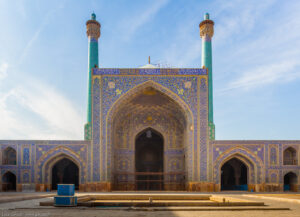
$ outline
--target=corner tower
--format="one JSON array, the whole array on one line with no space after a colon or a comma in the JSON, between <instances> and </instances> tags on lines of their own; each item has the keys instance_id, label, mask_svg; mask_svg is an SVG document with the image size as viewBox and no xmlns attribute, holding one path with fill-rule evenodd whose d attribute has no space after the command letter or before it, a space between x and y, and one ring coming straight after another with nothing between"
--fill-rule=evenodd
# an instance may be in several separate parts
<instances>
[{"instance_id":1,"label":"corner tower","mask_svg":"<svg viewBox=\"0 0 300 217\"><path fill-rule=\"evenodd\" d=\"M202 67L205 67L208 71L208 108L209 110L208 114L209 136L210 140L214 140L215 138L215 126L213 120L213 90L212 69L212 45L211 41L214 33L214 23L213 21L209 19L209 15L207 12L204 16L204 20L199 24L200 32L200 36L202 39Z\"/></svg>"},{"instance_id":2,"label":"corner tower","mask_svg":"<svg viewBox=\"0 0 300 217\"><path fill-rule=\"evenodd\" d=\"M87 30L86 32L88 37L88 96L87 117L87 122L85 125L85 132L84 134L85 140L91 140L91 136L92 108L91 102L92 100L91 92L92 84L92 70L94 67L98 67L98 39L100 36L100 30L101 26L99 22L96 20L96 16L94 12L93 14L92 12L91 19L86 22L86 26Z\"/></svg>"}]
</instances>

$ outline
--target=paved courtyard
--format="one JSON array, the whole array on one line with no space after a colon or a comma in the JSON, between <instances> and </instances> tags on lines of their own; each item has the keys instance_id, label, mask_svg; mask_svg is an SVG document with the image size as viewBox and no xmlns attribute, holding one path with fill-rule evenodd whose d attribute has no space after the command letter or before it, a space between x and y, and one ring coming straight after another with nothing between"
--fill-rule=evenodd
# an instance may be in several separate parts
<instances>
[{"instance_id":1,"label":"paved courtyard","mask_svg":"<svg viewBox=\"0 0 300 217\"><path fill-rule=\"evenodd\" d=\"M121 217L134 216L139 217L156 216L181 217L216 216L220 216L256 217L260 216L269 217L273 217L300 216L300 203L296 200L300 198L300 194L243 194L245 193L238 194L226 193L215 195L221 195L225 197L232 197L247 200L263 202L270 207L275 207L290 208L290 210L272 211L255 210L239 211L234 211L228 206L229 211L211 210L216 208L209 207L204 211L191 211L196 207L187 207L182 210L175 210L181 208L175 207L170 211L153 211L151 208L143 211L127 210L129 208L109 207L97 207L93 208L83 207L63 208L47 207L42 207L38 204L43 201L48 201L53 197L46 197L50 195L31 193L30 197L36 196L45 198L31 199L25 199L29 194L13 194L12 192L11 197L16 198L21 196L26 200L16 201L17 202L0 203L0 216L55 216L88 217L93 216L114 217L112 216ZM10 194L0 194L0 198L9 198ZM276 200L276 198L288 198L288 200Z\"/></svg>"}]
</instances>

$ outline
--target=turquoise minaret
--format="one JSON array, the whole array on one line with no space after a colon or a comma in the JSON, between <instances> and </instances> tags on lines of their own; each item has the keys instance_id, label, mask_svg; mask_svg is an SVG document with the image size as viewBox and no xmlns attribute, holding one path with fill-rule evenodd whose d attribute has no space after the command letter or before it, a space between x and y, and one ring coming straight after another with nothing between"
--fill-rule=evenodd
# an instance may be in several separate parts
<instances>
[{"instance_id":1,"label":"turquoise minaret","mask_svg":"<svg viewBox=\"0 0 300 217\"><path fill-rule=\"evenodd\" d=\"M101 26L99 22L96 20L96 16L94 12L93 14L92 12L91 19L86 22L86 26L87 30L86 32L88 37L88 96L87 117L87 122L85 126L85 140L91 140L91 132L92 112L92 95L91 91L92 87L92 70L94 67L98 67L98 39L100 36L100 30Z\"/></svg>"},{"instance_id":2,"label":"turquoise minaret","mask_svg":"<svg viewBox=\"0 0 300 217\"><path fill-rule=\"evenodd\" d=\"M212 42L211 42L214 32L214 23L213 21L209 19L209 15L207 12L204 16L204 20L199 24L200 32L200 36L202 39L202 67L205 67L208 71L208 114L209 136L212 141L213 140L215 139L215 126L213 120L213 90L212 69Z\"/></svg>"}]
</instances>

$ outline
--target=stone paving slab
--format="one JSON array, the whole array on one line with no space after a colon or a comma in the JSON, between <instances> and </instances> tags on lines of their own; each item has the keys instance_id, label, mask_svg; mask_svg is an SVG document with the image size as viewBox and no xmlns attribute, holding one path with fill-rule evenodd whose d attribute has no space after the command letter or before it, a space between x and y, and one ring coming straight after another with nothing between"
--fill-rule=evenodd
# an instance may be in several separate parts
<instances>
[{"instance_id":1,"label":"stone paving slab","mask_svg":"<svg viewBox=\"0 0 300 217\"><path fill-rule=\"evenodd\" d=\"M296 199L300 199L300 194L258 194L254 196L258 196L271 197L282 198Z\"/></svg>"},{"instance_id":2,"label":"stone paving slab","mask_svg":"<svg viewBox=\"0 0 300 217\"><path fill-rule=\"evenodd\" d=\"M159 217L200 217L198 216L213 217L217 216L224 217L261 217L259 216L268 217L300 217L300 204L281 201L277 201L269 199L255 198L246 197L241 194L222 194L222 196L236 198L253 201L260 201L273 208L290 208L290 210L234 210L225 210L221 206L221 210L191 210L187 211L179 208L178 210L172 208L172 210L160 210L157 208L153 209L135 210L125 210L128 208L121 209L118 207L111 208L106 207L96 208L80 207L70 208L40 207L39 203L43 201L49 201L49 198L36 199L14 202L0 204L0 216L43 216L47 217L49 216L54 217L58 216L79 217L93 217L97 216L104 217L126 217L130 216L139 217L148 217L152 216ZM252 207L256 209L260 207Z\"/></svg>"},{"instance_id":3,"label":"stone paving slab","mask_svg":"<svg viewBox=\"0 0 300 217\"><path fill-rule=\"evenodd\" d=\"M104 194L83 194L77 195L78 206L82 206L93 207L97 206L118 207L171 207L169 206L185 207L192 206L197 207L213 206L215 207L220 206L224 207L231 206L229 207L238 206L264 206L264 202L259 202L251 201L239 198L240 199L229 197L219 196L215 195L195 194L155 194L151 193L143 194L111 194L108 193ZM53 199L48 201L39 203L42 206L53 206Z\"/></svg>"},{"instance_id":4,"label":"stone paving slab","mask_svg":"<svg viewBox=\"0 0 300 217\"><path fill-rule=\"evenodd\" d=\"M104 217L130 217L128 216L137 217L197 217L203 216L208 217L257 217L261 216L266 217L299 217L299 213L297 213L287 210L235 210L226 210L222 209L218 210L195 210L191 211L183 210L144 210L116 210L94 209L71 209L62 208L58 209L22 209L8 210L0 211L0 216L33 216L54 217L58 216L63 217L97 217L95 216Z\"/></svg>"},{"instance_id":5,"label":"stone paving slab","mask_svg":"<svg viewBox=\"0 0 300 217\"><path fill-rule=\"evenodd\" d=\"M295 203L299 203L300 205L300 197L294 196L283 195L279 194L281 195L245 195L243 196L255 198L268 199L280 201L290 202ZM300 214L299 215L300 217Z\"/></svg>"},{"instance_id":6,"label":"stone paving slab","mask_svg":"<svg viewBox=\"0 0 300 217\"><path fill-rule=\"evenodd\" d=\"M7 194L0 194L0 204L3 203L13 202L27 200L42 198L48 197L52 197L56 195L57 194L51 193L27 193L19 194L21 193L16 194L12 193L13 194L9 194L5 193Z\"/></svg>"}]
</instances>

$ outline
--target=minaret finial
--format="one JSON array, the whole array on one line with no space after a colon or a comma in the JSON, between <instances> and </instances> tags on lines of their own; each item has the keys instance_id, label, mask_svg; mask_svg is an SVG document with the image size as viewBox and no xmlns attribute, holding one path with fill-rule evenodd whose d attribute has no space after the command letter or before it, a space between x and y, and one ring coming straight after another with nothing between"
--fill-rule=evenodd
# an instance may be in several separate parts
<instances>
[{"instance_id":1,"label":"minaret finial","mask_svg":"<svg viewBox=\"0 0 300 217\"><path fill-rule=\"evenodd\" d=\"M148 58L148 63L149 65L151 61L150 60L150 55Z\"/></svg>"},{"instance_id":2,"label":"minaret finial","mask_svg":"<svg viewBox=\"0 0 300 217\"><path fill-rule=\"evenodd\" d=\"M205 20L209 20L209 13L205 13L204 18Z\"/></svg>"},{"instance_id":3,"label":"minaret finial","mask_svg":"<svg viewBox=\"0 0 300 217\"><path fill-rule=\"evenodd\" d=\"M91 20L96 20L96 15L93 10L93 13L91 15Z\"/></svg>"}]
</instances>

